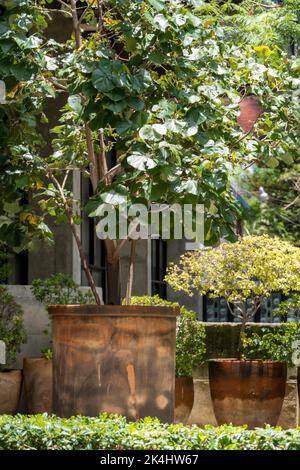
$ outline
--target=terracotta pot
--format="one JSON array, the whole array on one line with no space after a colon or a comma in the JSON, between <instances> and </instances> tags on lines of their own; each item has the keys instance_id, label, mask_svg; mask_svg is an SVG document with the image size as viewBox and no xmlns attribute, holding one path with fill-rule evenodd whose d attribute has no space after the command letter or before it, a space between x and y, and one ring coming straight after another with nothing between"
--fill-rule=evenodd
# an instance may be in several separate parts
<instances>
[{"instance_id":1,"label":"terracotta pot","mask_svg":"<svg viewBox=\"0 0 300 470\"><path fill-rule=\"evenodd\" d=\"M22 370L9 370L7 371L0 371L0 414L15 414L17 411L21 390L22 376Z\"/></svg>"},{"instance_id":2,"label":"terracotta pot","mask_svg":"<svg viewBox=\"0 0 300 470\"><path fill-rule=\"evenodd\" d=\"M263 109L260 103L258 98L254 96L248 96L243 98L240 104L240 114L237 120L239 124L245 133L250 132L256 122L263 112Z\"/></svg>"},{"instance_id":3,"label":"terracotta pot","mask_svg":"<svg viewBox=\"0 0 300 470\"><path fill-rule=\"evenodd\" d=\"M34 414L45 413L52 414L52 392L53 384L52 361L45 358L24 358L23 364L24 384L25 397L28 414Z\"/></svg>"},{"instance_id":4,"label":"terracotta pot","mask_svg":"<svg viewBox=\"0 0 300 470\"><path fill-rule=\"evenodd\" d=\"M77 414L96 416L101 412L118 413L132 419L155 416L164 422L173 422L174 408L176 319L180 309L171 307L107 306L84 305L68 306L49 306L49 312L52 318L54 387L53 392L53 412L62 417L68 417Z\"/></svg>"},{"instance_id":5,"label":"terracotta pot","mask_svg":"<svg viewBox=\"0 0 300 470\"><path fill-rule=\"evenodd\" d=\"M175 401L174 422L186 424L187 423L193 407L194 401L194 388L193 377L176 377L175 382Z\"/></svg>"},{"instance_id":6,"label":"terracotta pot","mask_svg":"<svg viewBox=\"0 0 300 470\"><path fill-rule=\"evenodd\" d=\"M248 360L242 361L234 359L218 359L209 361L209 374L211 395L216 419L219 425L232 423L235 426L247 424L249 428L261 427L267 424L275 426L279 418L285 394L286 381L287 377L287 364L283 362L253 360Z\"/></svg>"}]
</instances>

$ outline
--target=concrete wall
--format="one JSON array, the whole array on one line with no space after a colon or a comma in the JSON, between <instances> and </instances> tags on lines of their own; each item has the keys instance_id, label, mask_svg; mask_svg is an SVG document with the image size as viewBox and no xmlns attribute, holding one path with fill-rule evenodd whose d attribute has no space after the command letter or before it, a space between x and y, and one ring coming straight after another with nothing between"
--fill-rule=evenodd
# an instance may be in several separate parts
<instances>
[{"instance_id":1,"label":"concrete wall","mask_svg":"<svg viewBox=\"0 0 300 470\"><path fill-rule=\"evenodd\" d=\"M24 324L27 335L27 342L22 346L16 366L21 369L24 356L25 357L41 357L41 350L51 347L51 323L46 309L43 304L36 301L32 295L30 286L8 286L8 290L14 297L17 303L23 307L24 313ZM97 288L101 299L102 297L102 292L100 288ZM85 291L88 289L83 287L80 290Z\"/></svg>"}]
</instances>

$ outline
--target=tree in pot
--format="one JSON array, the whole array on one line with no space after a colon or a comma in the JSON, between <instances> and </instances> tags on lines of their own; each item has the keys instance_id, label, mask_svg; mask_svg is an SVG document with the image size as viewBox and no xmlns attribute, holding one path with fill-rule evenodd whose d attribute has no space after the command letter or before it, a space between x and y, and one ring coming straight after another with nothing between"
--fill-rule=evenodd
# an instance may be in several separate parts
<instances>
[{"instance_id":1,"label":"tree in pot","mask_svg":"<svg viewBox=\"0 0 300 470\"><path fill-rule=\"evenodd\" d=\"M300 298L299 293L292 293L287 300L282 301L279 305L277 310L278 314L282 316L286 319L291 319L297 322L298 327L300 327ZM293 360L293 365L297 367L298 390L299 402L300 400L300 337L295 337Z\"/></svg>"},{"instance_id":2,"label":"tree in pot","mask_svg":"<svg viewBox=\"0 0 300 470\"><path fill-rule=\"evenodd\" d=\"M205 238L207 243L215 243L221 237L234 240L234 227L237 209L228 180L228 167L267 155L271 159L294 144L293 103L289 89L290 69L277 50L271 58L247 48L237 48L220 24L210 22L210 16L193 1L183 4L171 1L146 2L109 0L99 8L91 3L84 10L80 1L63 2L62 14L72 19L75 40L56 46L54 41L45 41L38 28L29 42L24 40L23 46L37 52L40 58L25 87L20 83L15 84L16 96L20 86L24 99L36 100L31 109L30 132L23 136L22 145L13 146L13 161L20 187L34 193L43 213L36 217L27 209L23 217L27 224L43 226L47 214L69 224L77 246L83 269L96 300L97 306L50 308L54 325L54 395L55 411L64 416L75 413L96 414L101 410L122 412L134 418L154 413L165 419L171 419L174 368L175 312L165 307L152 307L152 316L148 314L150 308L120 307L120 252L126 240L130 239L131 253L126 296L129 305L131 294L136 242L131 232L123 240L118 230L105 239L108 268L109 301L114 307L101 307L94 280L78 232L81 207L70 189L74 170L90 179L94 195L87 209L92 218L103 220L103 206L108 203L112 205L142 203L148 208L151 203L204 204L206 209ZM241 93L259 94L266 116L276 119L278 125L276 142L268 126L251 129L252 134L249 140L237 123ZM37 120L47 121L42 107L44 97L54 97L58 94L65 96L66 104L63 108L59 126L54 127L53 152L42 156L39 140L32 135ZM113 353L125 343L142 348L143 364L135 364L139 355L128 347L123 356ZM117 164L109 170L108 157L112 150L118 155ZM32 1L31 15L39 14L39 28L43 23L40 8L36 9ZM109 337L118 342L112 350ZM146 392L145 383L156 389ZM282 129L291 139L281 138ZM82 379L74 380L75 373L82 374ZM101 369L101 386L99 391L99 369ZM14 27L24 29L23 23ZM168 348L159 346L168 342Z\"/></svg>"},{"instance_id":3,"label":"tree in pot","mask_svg":"<svg viewBox=\"0 0 300 470\"><path fill-rule=\"evenodd\" d=\"M177 319L176 336L176 343L175 396L175 406L174 421L180 423L187 423L193 407L194 399L193 369L204 362L206 353L206 334L204 326L197 319L195 312L187 310L185 307L180 307L180 315ZM151 296L146 296L139 297L133 296L131 299L131 305L156 306L179 306L178 302L172 302L162 299L157 295Z\"/></svg>"},{"instance_id":4,"label":"tree in pot","mask_svg":"<svg viewBox=\"0 0 300 470\"><path fill-rule=\"evenodd\" d=\"M272 293L280 291L286 294L300 290L300 249L282 240L265 236L247 236L232 244L224 243L211 250L203 250L183 255L178 265L170 265L166 279L172 288L178 291L182 290L190 294L195 290L211 297L224 297L233 316L241 322L238 359L225 359L211 360L209 364L210 386L214 409L218 423L231 422L236 425L245 424L254 427L267 423L275 425L278 420L284 397L286 378L286 362L274 360L263 361L243 358L243 340L247 323L254 317L264 299L268 298Z\"/></svg>"},{"instance_id":5,"label":"tree in pot","mask_svg":"<svg viewBox=\"0 0 300 470\"><path fill-rule=\"evenodd\" d=\"M0 285L0 339L5 345L5 359L4 364L0 365L0 414L16 414L20 396L22 379L22 371L18 370L8 369L13 366L17 358L21 345L26 342L26 335L23 322L23 311L21 306L16 303L12 295L8 292L6 287Z\"/></svg>"}]
</instances>

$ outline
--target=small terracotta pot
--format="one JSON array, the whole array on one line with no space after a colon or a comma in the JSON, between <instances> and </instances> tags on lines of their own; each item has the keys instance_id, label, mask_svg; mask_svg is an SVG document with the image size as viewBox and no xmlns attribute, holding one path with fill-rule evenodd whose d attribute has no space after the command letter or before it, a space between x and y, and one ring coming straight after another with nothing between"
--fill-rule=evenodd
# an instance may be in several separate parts
<instances>
[{"instance_id":1,"label":"small terracotta pot","mask_svg":"<svg viewBox=\"0 0 300 470\"><path fill-rule=\"evenodd\" d=\"M285 394L286 381L287 377L287 366L286 362L267 361L255 360L218 359L209 361L209 370L210 388L214 411L218 424L248 425L248 428L263 427L266 423L276 427L280 414Z\"/></svg>"},{"instance_id":2,"label":"small terracotta pot","mask_svg":"<svg viewBox=\"0 0 300 470\"><path fill-rule=\"evenodd\" d=\"M176 377L175 382L175 399L174 422L177 423L181 423L185 424L187 423L193 407L194 401L194 390L193 377Z\"/></svg>"},{"instance_id":3,"label":"small terracotta pot","mask_svg":"<svg viewBox=\"0 0 300 470\"><path fill-rule=\"evenodd\" d=\"M254 96L245 96L240 103L240 114L237 120L239 124L245 133L250 132L256 122L263 112L263 109L260 103L258 98Z\"/></svg>"},{"instance_id":4,"label":"small terracotta pot","mask_svg":"<svg viewBox=\"0 0 300 470\"><path fill-rule=\"evenodd\" d=\"M0 414L15 414L17 411L21 390L22 376L22 370L9 370L7 371L0 371Z\"/></svg>"},{"instance_id":5,"label":"small terracotta pot","mask_svg":"<svg viewBox=\"0 0 300 470\"><path fill-rule=\"evenodd\" d=\"M52 392L53 384L52 361L45 358L24 358L23 365L24 383L24 387L27 410L28 414L34 414L45 413L52 414Z\"/></svg>"}]
</instances>

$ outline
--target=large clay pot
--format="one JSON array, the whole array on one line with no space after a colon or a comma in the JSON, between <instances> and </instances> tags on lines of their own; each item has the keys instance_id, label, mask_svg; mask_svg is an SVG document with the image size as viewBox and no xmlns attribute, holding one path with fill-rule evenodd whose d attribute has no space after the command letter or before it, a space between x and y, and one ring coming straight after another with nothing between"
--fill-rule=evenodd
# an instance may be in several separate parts
<instances>
[{"instance_id":1,"label":"large clay pot","mask_svg":"<svg viewBox=\"0 0 300 470\"><path fill-rule=\"evenodd\" d=\"M53 412L62 417L69 417L76 414L95 416L102 412L117 413L132 419L154 416L165 422L173 422L174 414L175 360L176 319L180 309L171 307L111 306L79 305L71 306L49 306L49 312L52 318L54 387L53 392Z\"/></svg>"},{"instance_id":2,"label":"large clay pot","mask_svg":"<svg viewBox=\"0 0 300 470\"><path fill-rule=\"evenodd\" d=\"M210 388L214 411L218 424L248 425L249 428L261 427L267 424L275 426L279 418L285 394L286 381L287 377L287 366L286 362L265 361L257 360L218 359L209 361L209 370Z\"/></svg>"},{"instance_id":3,"label":"large clay pot","mask_svg":"<svg viewBox=\"0 0 300 470\"><path fill-rule=\"evenodd\" d=\"M193 377L176 377L175 382L175 401L174 422L186 424L187 423L193 407L194 401L194 390Z\"/></svg>"},{"instance_id":4,"label":"large clay pot","mask_svg":"<svg viewBox=\"0 0 300 470\"><path fill-rule=\"evenodd\" d=\"M52 414L52 394L53 384L52 361L45 358L24 358L23 364L24 386L27 413L31 414L47 413Z\"/></svg>"},{"instance_id":5,"label":"large clay pot","mask_svg":"<svg viewBox=\"0 0 300 470\"><path fill-rule=\"evenodd\" d=\"M22 371L18 370L9 370L7 371L0 371L0 414L10 414L12 415L16 413L18 407L21 389L22 377Z\"/></svg>"}]
</instances>

